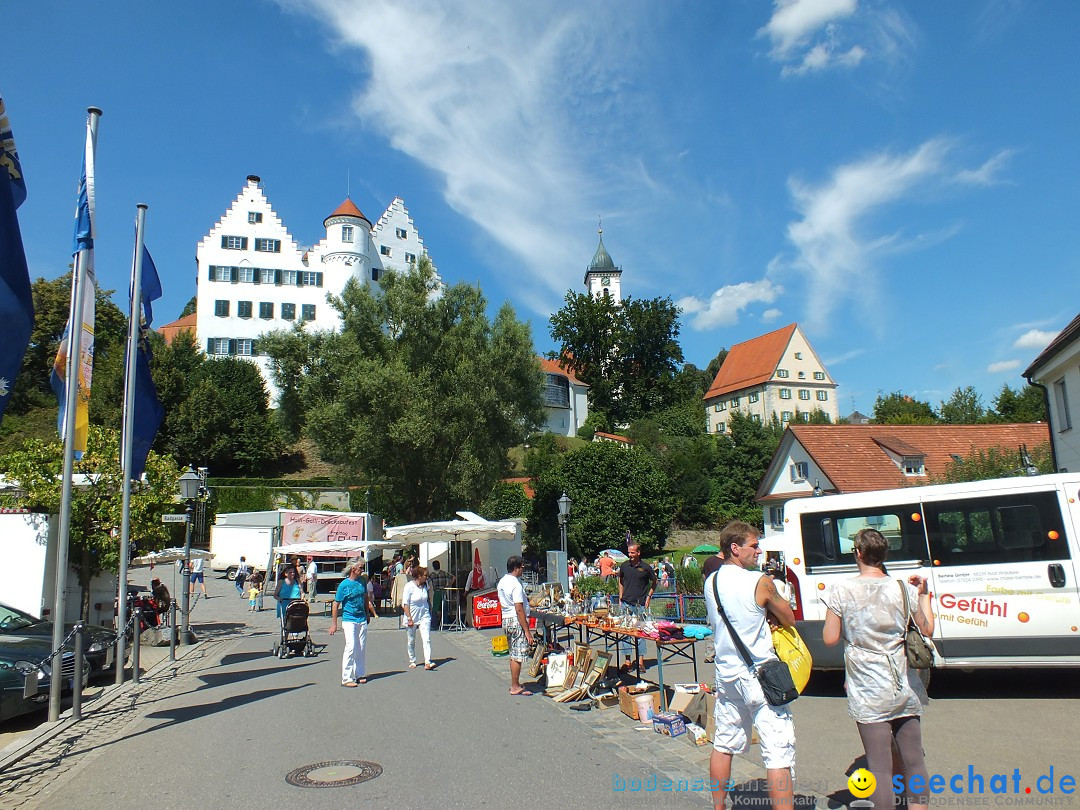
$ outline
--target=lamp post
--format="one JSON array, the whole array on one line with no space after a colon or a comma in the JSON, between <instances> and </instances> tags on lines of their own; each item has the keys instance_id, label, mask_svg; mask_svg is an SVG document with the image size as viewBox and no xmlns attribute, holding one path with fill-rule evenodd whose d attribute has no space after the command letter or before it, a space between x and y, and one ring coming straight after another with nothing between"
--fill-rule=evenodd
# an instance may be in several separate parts
<instances>
[{"instance_id":1,"label":"lamp post","mask_svg":"<svg viewBox=\"0 0 1080 810\"><path fill-rule=\"evenodd\" d=\"M191 467L179 478L180 498L185 502L186 508L184 559L185 577L181 584L182 590L182 609L181 642L186 645L190 644L189 620L190 598L190 562L192 519L195 502L198 496L201 480L199 475Z\"/></svg>"},{"instance_id":2,"label":"lamp post","mask_svg":"<svg viewBox=\"0 0 1080 810\"><path fill-rule=\"evenodd\" d=\"M567 554L567 527L572 501L564 491L558 501L558 521L560 532L561 549L564 556Z\"/></svg>"}]
</instances>

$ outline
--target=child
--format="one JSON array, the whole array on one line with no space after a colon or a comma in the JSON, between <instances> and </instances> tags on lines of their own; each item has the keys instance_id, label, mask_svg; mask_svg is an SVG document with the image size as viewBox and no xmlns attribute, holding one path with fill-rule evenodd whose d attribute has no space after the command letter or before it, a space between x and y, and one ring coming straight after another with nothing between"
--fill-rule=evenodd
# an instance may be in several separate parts
<instances>
[{"instance_id":1,"label":"child","mask_svg":"<svg viewBox=\"0 0 1080 810\"><path fill-rule=\"evenodd\" d=\"M252 586L248 589L249 607L249 612L256 612L258 609L257 605L260 593L258 586Z\"/></svg>"}]
</instances>

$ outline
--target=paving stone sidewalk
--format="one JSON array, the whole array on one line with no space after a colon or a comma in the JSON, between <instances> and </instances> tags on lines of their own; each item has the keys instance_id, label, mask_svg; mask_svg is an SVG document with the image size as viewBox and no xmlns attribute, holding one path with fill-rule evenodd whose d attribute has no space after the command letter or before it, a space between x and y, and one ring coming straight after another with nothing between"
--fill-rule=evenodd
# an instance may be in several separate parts
<instances>
[{"instance_id":1,"label":"paving stone sidewalk","mask_svg":"<svg viewBox=\"0 0 1080 810\"><path fill-rule=\"evenodd\" d=\"M58 724L53 735L17 760L6 765L0 761L0 808L34 808L47 806L48 796L73 778L77 772L114 741L123 737L128 726L139 719L147 708L162 700L179 694L193 687L199 674L211 669L240 639L205 640L186 651L176 662L163 661L142 677L137 685L132 683L84 708L83 720Z\"/></svg>"}]
</instances>

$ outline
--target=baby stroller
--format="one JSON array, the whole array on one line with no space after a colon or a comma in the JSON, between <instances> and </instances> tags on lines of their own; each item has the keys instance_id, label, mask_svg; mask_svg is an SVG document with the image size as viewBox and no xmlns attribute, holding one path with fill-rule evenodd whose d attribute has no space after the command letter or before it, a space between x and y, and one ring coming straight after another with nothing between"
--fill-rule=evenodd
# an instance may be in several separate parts
<instances>
[{"instance_id":1,"label":"baby stroller","mask_svg":"<svg viewBox=\"0 0 1080 810\"><path fill-rule=\"evenodd\" d=\"M308 625L309 607L307 603L302 600L292 600L287 606L281 621L281 633L280 640L274 643L273 654L282 659L299 654L306 656L315 656L314 645L310 638Z\"/></svg>"}]
</instances>

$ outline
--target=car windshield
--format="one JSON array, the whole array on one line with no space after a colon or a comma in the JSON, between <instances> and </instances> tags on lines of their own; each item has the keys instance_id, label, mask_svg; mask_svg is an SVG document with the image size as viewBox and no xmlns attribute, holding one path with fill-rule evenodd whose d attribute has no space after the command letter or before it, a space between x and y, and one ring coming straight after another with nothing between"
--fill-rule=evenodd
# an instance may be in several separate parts
<instances>
[{"instance_id":1,"label":"car windshield","mask_svg":"<svg viewBox=\"0 0 1080 810\"><path fill-rule=\"evenodd\" d=\"M29 615L10 607L0 604L0 631L7 632L18 630L37 624L40 621Z\"/></svg>"}]
</instances>

